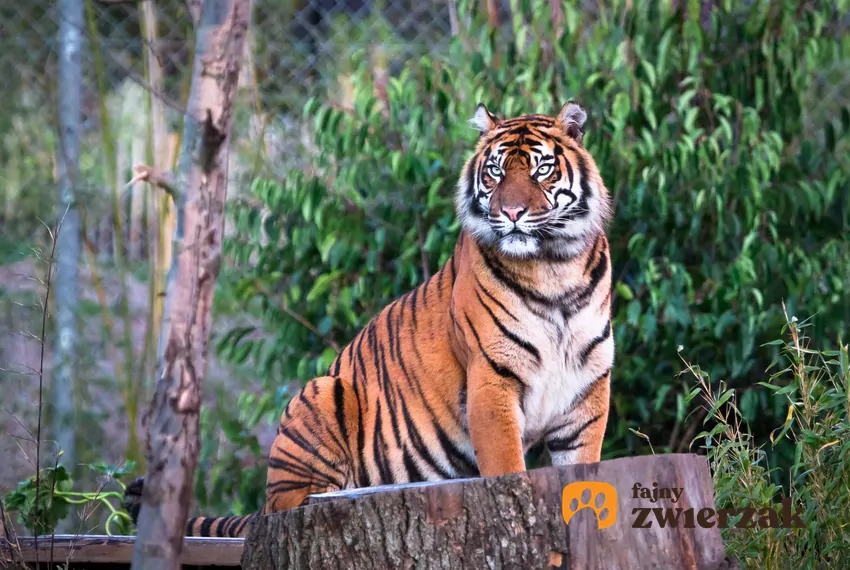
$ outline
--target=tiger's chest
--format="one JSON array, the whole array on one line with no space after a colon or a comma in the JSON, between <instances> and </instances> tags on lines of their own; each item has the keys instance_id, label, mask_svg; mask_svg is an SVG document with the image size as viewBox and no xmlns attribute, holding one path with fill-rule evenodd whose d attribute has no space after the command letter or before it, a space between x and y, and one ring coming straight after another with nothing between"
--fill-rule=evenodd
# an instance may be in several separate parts
<instances>
[{"instance_id":1,"label":"tiger's chest","mask_svg":"<svg viewBox=\"0 0 850 570\"><path fill-rule=\"evenodd\" d=\"M546 433L562 425L568 420L572 403L597 379L612 368L614 357L614 346L613 337L609 332L610 323L607 311L601 311L599 306L590 306L568 318L556 312L551 312L542 317L529 318L523 323L524 333L531 338L539 353L539 359L525 358L517 351L513 351L513 359L523 380L524 388L521 402L523 443L526 450L545 437ZM504 342L504 348L510 352L509 342Z\"/></svg>"}]
</instances>

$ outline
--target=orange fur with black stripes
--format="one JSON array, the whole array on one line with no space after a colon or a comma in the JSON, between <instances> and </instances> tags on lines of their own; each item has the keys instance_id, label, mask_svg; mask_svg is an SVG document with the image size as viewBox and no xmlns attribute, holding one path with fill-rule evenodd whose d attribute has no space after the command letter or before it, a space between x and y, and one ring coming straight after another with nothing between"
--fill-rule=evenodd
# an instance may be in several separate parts
<instances>
[{"instance_id":1,"label":"orange fur with black stripes","mask_svg":"<svg viewBox=\"0 0 850 570\"><path fill-rule=\"evenodd\" d=\"M611 270L605 229L611 215L610 198L593 159L581 144L586 114L577 103L568 102L557 117L530 115L500 121L480 105L471 123L482 132L474 154L465 165L457 186L456 207L463 229L450 261L426 282L387 306L341 351L325 376L312 380L286 406L269 457L265 514L299 506L312 494L347 488L472 476L491 476L525 470L524 454L537 443L546 443L554 465L599 461L609 404L609 381L615 355L610 316ZM244 533L252 517L198 518L189 521L189 535L238 536ZM127 495L137 514L141 488L140 479Z\"/></svg>"}]
</instances>

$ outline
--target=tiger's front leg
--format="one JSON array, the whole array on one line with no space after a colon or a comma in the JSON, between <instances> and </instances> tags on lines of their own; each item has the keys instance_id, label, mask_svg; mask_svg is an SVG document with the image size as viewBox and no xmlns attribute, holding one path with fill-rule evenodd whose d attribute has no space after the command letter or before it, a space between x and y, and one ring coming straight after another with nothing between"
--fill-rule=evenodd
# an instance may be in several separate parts
<instances>
[{"instance_id":1,"label":"tiger's front leg","mask_svg":"<svg viewBox=\"0 0 850 570\"><path fill-rule=\"evenodd\" d=\"M473 361L467 370L468 386L467 412L470 429L470 435L481 476L494 476L526 470L522 441L521 410L520 401L521 393L520 386L515 379L506 378L496 373L489 363Z\"/></svg>"},{"instance_id":2,"label":"tiger's front leg","mask_svg":"<svg viewBox=\"0 0 850 570\"><path fill-rule=\"evenodd\" d=\"M572 405L563 422L544 437L552 459L552 465L559 466L583 463L595 463L601 461L601 450L609 413L610 385L610 370L589 385Z\"/></svg>"}]
</instances>

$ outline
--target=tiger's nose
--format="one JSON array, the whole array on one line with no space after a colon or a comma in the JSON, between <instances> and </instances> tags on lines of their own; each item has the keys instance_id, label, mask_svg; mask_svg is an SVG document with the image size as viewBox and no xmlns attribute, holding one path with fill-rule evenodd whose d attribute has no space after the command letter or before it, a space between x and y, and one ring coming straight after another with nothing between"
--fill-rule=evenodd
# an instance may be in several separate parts
<instances>
[{"instance_id":1,"label":"tiger's nose","mask_svg":"<svg viewBox=\"0 0 850 570\"><path fill-rule=\"evenodd\" d=\"M512 222L516 222L522 214L523 214L527 211L527 207L521 205L519 206L505 206L501 208L501 212L509 218Z\"/></svg>"}]
</instances>

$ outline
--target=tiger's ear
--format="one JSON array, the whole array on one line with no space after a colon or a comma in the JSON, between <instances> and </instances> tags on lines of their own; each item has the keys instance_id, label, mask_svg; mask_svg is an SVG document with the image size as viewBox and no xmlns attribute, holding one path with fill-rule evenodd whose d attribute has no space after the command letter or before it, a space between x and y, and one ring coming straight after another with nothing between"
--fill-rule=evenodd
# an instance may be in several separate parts
<instances>
[{"instance_id":1,"label":"tiger's ear","mask_svg":"<svg viewBox=\"0 0 850 570\"><path fill-rule=\"evenodd\" d=\"M499 119L489 111L483 103L479 103L473 117L469 120L469 124L474 127L480 132L480 136L484 135L495 127L499 123Z\"/></svg>"},{"instance_id":2,"label":"tiger's ear","mask_svg":"<svg viewBox=\"0 0 850 570\"><path fill-rule=\"evenodd\" d=\"M587 117L587 113L579 103L571 99L562 108L558 116L558 121L565 130L567 135L581 144L584 132L584 127Z\"/></svg>"}]
</instances>

